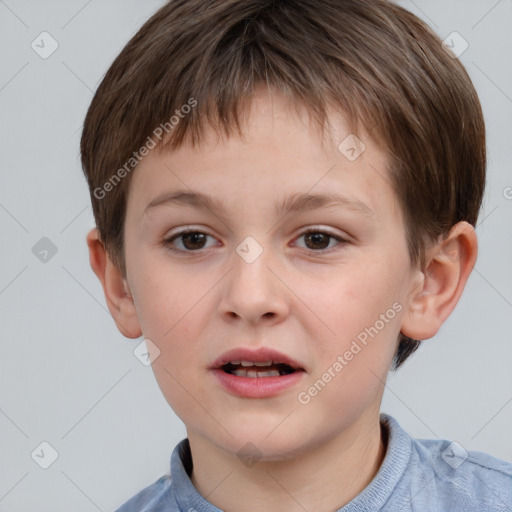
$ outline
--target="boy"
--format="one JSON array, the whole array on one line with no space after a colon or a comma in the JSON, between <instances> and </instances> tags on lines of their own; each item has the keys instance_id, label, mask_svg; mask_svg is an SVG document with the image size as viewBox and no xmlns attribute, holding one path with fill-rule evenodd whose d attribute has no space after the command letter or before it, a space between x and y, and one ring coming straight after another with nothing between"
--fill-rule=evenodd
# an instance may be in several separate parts
<instances>
[{"instance_id":1,"label":"boy","mask_svg":"<svg viewBox=\"0 0 512 512\"><path fill-rule=\"evenodd\" d=\"M160 9L127 44L100 84L85 120L80 149L97 225L87 236L91 265L101 282L110 311L121 333L130 338L145 337L156 379L168 403L187 426L187 437L172 451L170 472L135 496L118 511L374 511L512 511L512 464L479 452L466 452L459 445L441 440L413 440L391 416L379 412L387 371L399 368L423 340L433 337L457 304L477 257L475 226L484 191L486 162L484 121L477 95L464 68L425 24L409 12L385 0L173 0Z\"/></svg>"}]
</instances>

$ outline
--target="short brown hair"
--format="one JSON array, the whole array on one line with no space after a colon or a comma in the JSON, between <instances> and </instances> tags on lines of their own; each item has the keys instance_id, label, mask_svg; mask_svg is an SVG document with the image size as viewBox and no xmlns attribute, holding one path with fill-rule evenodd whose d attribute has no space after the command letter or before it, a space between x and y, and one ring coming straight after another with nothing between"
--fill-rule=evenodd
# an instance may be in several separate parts
<instances>
[{"instance_id":1,"label":"short brown hair","mask_svg":"<svg viewBox=\"0 0 512 512\"><path fill-rule=\"evenodd\" d=\"M325 127L329 108L339 108L356 133L359 121L389 156L388 170L404 216L411 264L424 266L425 243L446 234L458 221L467 221L475 227L484 192L486 163L485 125L477 93L463 65L443 47L440 39L424 22L403 8L385 0L173 0L157 11L124 47L107 72L95 94L85 119L81 141L82 164L89 185L94 215L101 238L112 260L126 277L124 250L124 223L131 172L137 163L133 152L144 145L157 126L169 127L170 116L193 99L196 107L169 129L158 150L173 150L187 141L194 145L201 142L205 121L228 134L241 130L240 118L256 84L262 82L279 89L290 100L305 107ZM416 349L420 342L401 336L394 361L395 371Z\"/></svg>"}]
</instances>

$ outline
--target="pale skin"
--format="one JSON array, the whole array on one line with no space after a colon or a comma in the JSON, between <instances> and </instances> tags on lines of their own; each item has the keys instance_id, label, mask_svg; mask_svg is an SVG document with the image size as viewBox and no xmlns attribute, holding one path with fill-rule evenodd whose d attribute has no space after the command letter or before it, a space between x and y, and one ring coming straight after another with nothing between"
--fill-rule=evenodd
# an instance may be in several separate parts
<instances>
[{"instance_id":1,"label":"pale skin","mask_svg":"<svg viewBox=\"0 0 512 512\"><path fill-rule=\"evenodd\" d=\"M351 133L342 120L333 116L331 136L324 138L307 117L290 110L280 94L257 90L243 137L217 138L213 129L197 150L185 145L171 153L151 152L135 169L129 191L125 229L126 277L112 263L94 228L87 236L91 266L101 282L110 311L121 333L129 338L146 337L161 350L153 365L155 377L167 401L186 425L194 464L192 482L206 499L225 512L273 510L331 512L348 503L369 484L378 471L386 452L378 420L384 385L396 349L399 333L421 341L433 337L456 305L477 258L477 239L472 225L462 221L428 248L426 269L412 268L408 255L403 216L386 172L386 155L365 134L359 134L367 149L352 163L336 147ZM271 347L302 362L306 371L299 386L265 399L244 398L226 393L207 368L221 353L236 347ZM308 389L332 365L364 328L372 325L397 301L403 308L306 406L297 400L298 393ZM341 205L277 214L273 208L290 194L334 192L365 204L368 211ZM200 192L226 203L226 212L168 203L145 209L158 195L179 190ZM238 245L250 235L264 250L256 260L249 264L235 252ZM236 454L247 442L256 446L262 456L256 464L248 468ZM191 240L180 236L166 246L164 242L188 227L207 236ZM326 235L312 239L303 233L309 228Z\"/></svg>"}]
</instances>

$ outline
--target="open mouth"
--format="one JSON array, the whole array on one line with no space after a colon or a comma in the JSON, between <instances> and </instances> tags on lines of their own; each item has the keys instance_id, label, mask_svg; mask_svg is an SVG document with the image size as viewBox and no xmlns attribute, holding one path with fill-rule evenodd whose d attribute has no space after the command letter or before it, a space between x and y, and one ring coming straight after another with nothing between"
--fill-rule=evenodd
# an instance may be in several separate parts
<instances>
[{"instance_id":1,"label":"open mouth","mask_svg":"<svg viewBox=\"0 0 512 512\"><path fill-rule=\"evenodd\" d=\"M298 385L308 372L300 362L296 361L284 354L270 348L250 349L238 348L224 354L215 361L210 368L220 383L229 394L239 397L248 398L269 398L280 394Z\"/></svg>"},{"instance_id":2,"label":"open mouth","mask_svg":"<svg viewBox=\"0 0 512 512\"><path fill-rule=\"evenodd\" d=\"M277 377L293 373L298 370L285 363L277 363L272 361L264 362L232 361L222 366L221 369L225 372L229 374L241 377L257 378L272 377Z\"/></svg>"}]
</instances>

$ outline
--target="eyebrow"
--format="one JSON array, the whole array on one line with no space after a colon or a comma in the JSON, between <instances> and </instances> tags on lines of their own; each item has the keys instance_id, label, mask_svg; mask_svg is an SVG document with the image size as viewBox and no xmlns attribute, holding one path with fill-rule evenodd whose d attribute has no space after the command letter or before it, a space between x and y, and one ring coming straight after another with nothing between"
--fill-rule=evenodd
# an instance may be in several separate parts
<instances>
[{"instance_id":1,"label":"eyebrow","mask_svg":"<svg viewBox=\"0 0 512 512\"><path fill-rule=\"evenodd\" d=\"M348 209L367 216L374 217L375 213L364 203L357 199L347 197L343 195L331 193L313 194L300 194L296 193L288 196L276 205L275 212L278 215L285 213L296 212L318 209L324 207L340 207ZM144 214L157 207L174 204L193 207L205 210L217 211L227 215L228 209L225 202L218 199L199 192L180 191L164 193L154 198L144 209Z\"/></svg>"}]
</instances>

